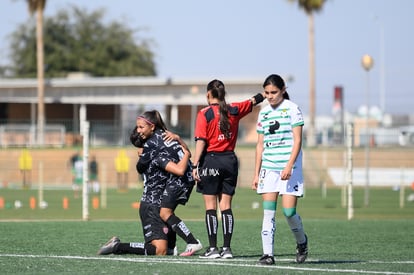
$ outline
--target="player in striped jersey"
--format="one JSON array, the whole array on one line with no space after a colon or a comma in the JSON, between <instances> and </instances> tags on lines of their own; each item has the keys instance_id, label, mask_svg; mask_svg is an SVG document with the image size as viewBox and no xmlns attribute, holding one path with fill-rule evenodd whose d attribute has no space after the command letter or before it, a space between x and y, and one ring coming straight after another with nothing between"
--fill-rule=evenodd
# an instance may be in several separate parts
<instances>
[{"instance_id":1,"label":"player in striped jersey","mask_svg":"<svg viewBox=\"0 0 414 275\"><path fill-rule=\"evenodd\" d=\"M298 198L303 196L302 151L302 130L304 123L302 112L298 106L289 99L284 80L279 75L273 74L267 77L263 85L265 96L269 104L261 110L258 116L257 126L258 140L256 148L255 173L252 188L262 195L264 213L261 233L262 237L263 254L258 263L267 265L274 264L274 238L276 230L276 221L275 216L278 197L281 195L283 213L296 240L296 262L303 263L308 255L307 240L300 217L296 212Z\"/></svg>"}]
</instances>

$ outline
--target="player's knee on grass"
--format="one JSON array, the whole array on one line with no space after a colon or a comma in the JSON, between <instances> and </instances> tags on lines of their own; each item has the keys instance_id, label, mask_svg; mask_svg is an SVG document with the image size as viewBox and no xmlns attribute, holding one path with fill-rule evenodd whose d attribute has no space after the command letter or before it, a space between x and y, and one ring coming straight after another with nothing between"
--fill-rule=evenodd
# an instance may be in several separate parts
<instances>
[{"instance_id":1,"label":"player's knee on grass","mask_svg":"<svg viewBox=\"0 0 414 275\"><path fill-rule=\"evenodd\" d=\"M162 256L167 254L167 250L168 242L166 239L154 239L156 240L152 240L151 243L146 243L145 246L147 253L147 255L153 255Z\"/></svg>"},{"instance_id":2,"label":"player's knee on grass","mask_svg":"<svg viewBox=\"0 0 414 275\"><path fill-rule=\"evenodd\" d=\"M283 212L284 216L288 218L293 217L296 213L296 208L283 208Z\"/></svg>"},{"instance_id":3,"label":"player's knee on grass","mask_svg":"<svg viewBox=\"0 0 414 275\"><path fill-rule=\"evenodd\" d=\"M155 255L159 256L163 256L167 255L167 249L165 247L161 248L157 247L156 250L156 251Z\"/></svg>"}]
</instances>

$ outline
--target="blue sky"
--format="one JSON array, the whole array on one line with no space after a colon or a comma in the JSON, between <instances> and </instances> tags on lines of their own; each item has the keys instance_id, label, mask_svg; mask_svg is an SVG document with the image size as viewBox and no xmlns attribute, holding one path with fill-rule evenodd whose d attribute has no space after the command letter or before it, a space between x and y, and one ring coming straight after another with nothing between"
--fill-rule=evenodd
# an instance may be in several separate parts
<instances>
[{"instance_id":1,"label":"blue sky","mask_svg":"<svg viewBox=\"0 0 414 275\"><path fill-rule=\"evenodd\" d=\"M149 1L133 0L48 0L45 13L49 17L59 9L75 5L91 11L100 8L105 8L107 21L118 20L133 28L142 29L137 35L154 40L153 48L156 55L157 72L160 77L218 79L235 78L254 78L263 79L272 72L295 79L287 85L292 99L300 105L305 114L308 112L309 88L308 37L308 23L304 12L286 0L260 0L256 1L222 0L197 1L193 0L153 0ZM369 77L369 104L384 107L386 113L397 114L414 113L412 106L414 102L412 79L414 72L414 37L412 28L414 24L414 0L328 0L321 12L315 16L316 48L316 106L318 115L331 115L334 87L338 85L344 87L344 108L353 113L366 103L367 80ZM4 64L7 59L8 41L7 35L14 31L19 24L26 22L29 16L25 0L0 0L0 63ZM374 57L374 66L367 76L361 65L361 58L365 53Z\"/></svg>"}]
</instances>

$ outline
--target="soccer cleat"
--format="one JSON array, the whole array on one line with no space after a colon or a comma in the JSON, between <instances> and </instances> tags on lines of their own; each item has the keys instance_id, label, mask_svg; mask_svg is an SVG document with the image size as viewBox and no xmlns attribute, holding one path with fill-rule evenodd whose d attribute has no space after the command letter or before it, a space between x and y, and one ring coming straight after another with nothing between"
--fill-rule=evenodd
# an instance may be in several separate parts
<instances>
[{"instance_id":1,"label":"soccer cleat","mask_svg":"<svg viewBox=\"0 0 414 275\"><path fill-rule=\"evenodd\" d=\"M174 248L168 248L167 251L167 255L176 256L178 255L178 250L176 245Z\"/></svg>"},{"instance_id":2,"label":"soccer cleat","mask_svg":"<svg viewBox=\"0 0 414 275\"><path fill-rule=\"evenodd\" d=\"M187 244L185 251L180 254L180 256L191 256L195 254L196 252L200 251L203 247L200 241L198 239L196 244Z\"/></svg>"},{"instance_id":3,"label":"soccer cleat","mask_svg":"<svg viewBox=\"0 0 414 275\"><path fill-rule=\"evenodd\" d=\"M275 264L275 262L274 257L266 254L264 255L260 258L258 263L262 265L271 265Z\"/></svg>"},{"instance_id":4,"label":"soccer cleat","mask_svg":"<svg viewBox=\"0 0 414 275\"><path fill-rule=\"evenodd\" d=\"M308 253L308 239L306 235L305 236L306 240L305 243L301 244L297 244L296 253L296 262L299 263L304 263L307 257Z\"/></svg>"},{"instance_id":5,"label":"soccer cleat","mask_svg":"<svg viewBox=\"0 0 414 275\"><path fill-rule=\"evenodd\" d=\"M220 253L220 257L224 259L228 259L233 258L233 255L230 247L222 247Z\"/></svg>"},{"instance_id":6,"label":"soccer cleat","mask_svg":"<svg viewBox=\"0 0 414 275\"><path fill-rule=\"evenodd\" d=\"M100 255L106 255L114 253L114 252L119 244L120 243L120 239L118 237L114 236L105 244L98 250L97 254Z\"/></svg>"},{"instance_id":7,"label":"soccer cleat","mask_svg":"<svg viewBox=\"0 0 414 275\"><path fill-rule=\"evenodd\" d=\"M217 247L209 247L203 254L198 257L200 258L213 259L220 258L221 256Z\"/></svg>"}]
</instances>

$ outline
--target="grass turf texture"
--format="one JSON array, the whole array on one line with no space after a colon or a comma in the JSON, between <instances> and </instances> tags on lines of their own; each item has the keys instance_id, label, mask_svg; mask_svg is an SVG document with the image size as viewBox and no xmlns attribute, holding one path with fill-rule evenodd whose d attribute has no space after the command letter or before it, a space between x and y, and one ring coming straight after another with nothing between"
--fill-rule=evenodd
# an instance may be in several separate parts
<instances>
[{"instance_id":1,"label":"grass turf texture","mask_svg":"<svg viewBox=\"0 0 414 275\"><path fill-rule=\"evenodd\" d=\"M354 189L355 219L347 222L346 209L341 206L341 189L328 189L328 198L322 198L318 189L306 190L306 195L299 203L298 211L301 215L309 238L310 255L306 263L301 265L294 263L295 243L279 207L277 213L277 229L275 245L276 266L256 266L257 261L261 254L261 239L260 235L262 212L261 207L253 210L252 203L261 201L259 197L250 189L238 189L234 201L235 226L232 247L235 258L230 260L206 260L196 257L151 257L128 255L97 256L96 251L113 235L118 235L122 241L143 241L142 230L137 216L139 211L130 205L139 198L142 190L131 190L126 193L120 193L115 190L108 190L107 209L89 209L91 221L81 221L81 199L73 199L73 193L69 190L53 190L45 191L44 196L49 205L46 209L29 209L29 198L37 195L37 190L2 189L0 195L7 203L19 200L24 204L21 209L5 208L0 210L1 229L0 256L0 274L28 273L35 274L72 273L77 274L113 273L160 274L265 274L270 273L293 274L322 274L329 273L362 274L414 274L414 202L405 202L404 209L399 207L399 193L388 189L372 189L370 191L370 203L369 207L363 207L364 189ZM207 238L203 221L204 209L200 194L194 193L187 207L179 207L177 212L186 222L197 238L207 245ZM69 209L62 210L62 196L70 198ZM180 252L184 250L185 245L180 238L177 243ZM219 246L221 241L221 223L219 233ZM15 222L11 220L19 220L24 222ZM410 192L407 188L406 195Z\"/></svg>"},{"instance_id":2,"label":"grass turf texture","mask_svg":"<svg viewBox=\"0 0 414 275\"><path fill-rule=\"evenodd\" d=\"M30 197L35 197L37 201L38 190L4 189L0 189L0 196L4 201L4 208L0 210L0 220L82 220L82 198L73 198L73 190L44 190L44 199L48 204L47 209L39 209L37 204L36 209L30 209ZM370 203L368 207L364 207L364 188L354 188L354 219L382 219L414 219L414 202L404 201L404 207L400 209L400 192L394 191L390 188L371 188L369 193ZM347 219L347 208L342 206L342 190L337 188L328 189L326 198L322 198L320 189L306 189L305 197L299 200L298 211L304 220L311 219ZM89 207L89 216L91 220L138 220L138 210L130 206L135 202L139 201L142 193L142 189L119 192L114 189L109 189L107 193L107 208L93 209L92 198L98 195L90 194ZM261 197L248 188L237 188L233 201L233 211L237 220L242 219L262 219ZM178 206L177 213L185 220L204 220L204 205L201 194L193 192L187 206ZM63 209L63 197L67 197L69 201L69 209ZM16 210L13 203L17 200L22 203L22 208ZM406 187L405 197L414 192ZM279 202L277 215L281 217L281 206ZM252 208L254 204L258 204L258 208Z\"/></svg>"}]
</instances>

